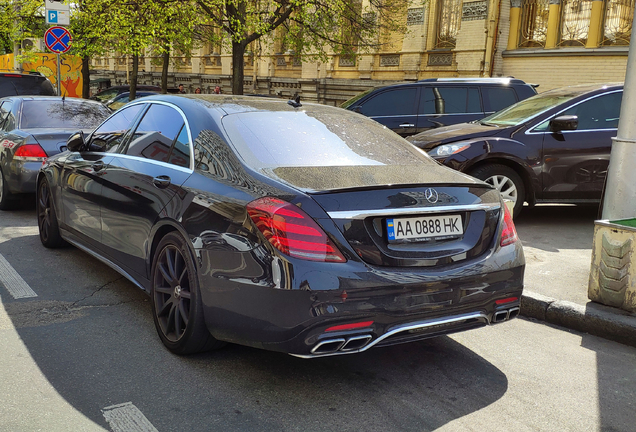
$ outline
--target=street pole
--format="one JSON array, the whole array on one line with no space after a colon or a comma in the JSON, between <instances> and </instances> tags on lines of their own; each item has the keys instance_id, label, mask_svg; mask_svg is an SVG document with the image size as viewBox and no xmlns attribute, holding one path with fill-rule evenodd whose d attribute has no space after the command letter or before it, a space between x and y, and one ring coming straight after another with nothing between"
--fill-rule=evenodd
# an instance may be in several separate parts
<instances>
[{"instance_id":1,"label":"street pole","mask_svg":"<svg viewBox=\"0 0 636 432\"><path fill-rule=\"evenodd\" d=\"M57 95L60 96L62 95L61 90L61 73L60 54L58 53L56 54L57 66Z\"/></svg>"},{"instance_id":2,"label":"street pole","mask_svg":"<svg viewBox=\"0 0 636 432\"><path fill-rule=\"evenodd\" d=\"M613 139L610 161L605 189L602 215L602 219L612 220L632 218L636 217L636 76L636 31L632 31L630 42L627 66L617 136Z\"/></svg>"}]
</instances>

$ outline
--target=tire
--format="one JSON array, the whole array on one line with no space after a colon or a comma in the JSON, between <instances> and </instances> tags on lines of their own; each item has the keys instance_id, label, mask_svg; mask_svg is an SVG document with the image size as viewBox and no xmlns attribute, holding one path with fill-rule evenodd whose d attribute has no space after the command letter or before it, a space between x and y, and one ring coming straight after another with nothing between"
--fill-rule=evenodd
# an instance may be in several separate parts
<instances>
[{"instance_id":1,"label":"tire","mask_svg":"<svg viewBox=\"0 0 636 432\"><path fill-rule=\"evenodd\" d=\"M501 194L503 199L514 201L513 217L517 217L522 210L526 195L524 184L520 176L511 168L507 166L499 164L492 164L482 166L468 173L469 174L495 187Z\"/></svg>"},{"instance_id":2,"label":"tire","mask_svg":"<svg viewBox=\"0 0 636 432\"><path fill-rule=\"evenodd\" d=\"M10 210L15 208L16 202L15 195L8 191L8 186L4 178L4 175L1 168L0 170L0 210Z\"/></svg>"},{"instance_id":3,"label":"tire","mask_svg":"<svg viewBox=\"0 0 636 432\"><path fill-rule=\"evenodd\" d=\"M54 207L49 185L47 179L42 179L38 185L36 200L39 234L41 242L46 248L58 248L67 244L62 238L59 229L58 221Z\"/></svg>"},{"instance_id":4,"label":"tire","mask_svg":"<svg viewBox=\"0 0 636 432\"><path fill-rule=\"evenodd\" d=\"M151 276L151 296L153 317L157 331L164 345L172 352L179 355L186 355L218 348L225 344L213 338L205 324L203 310L195 264L184 239L175 231L164 236L158 245L153 260Z\"/></svg>"}]
</instances>

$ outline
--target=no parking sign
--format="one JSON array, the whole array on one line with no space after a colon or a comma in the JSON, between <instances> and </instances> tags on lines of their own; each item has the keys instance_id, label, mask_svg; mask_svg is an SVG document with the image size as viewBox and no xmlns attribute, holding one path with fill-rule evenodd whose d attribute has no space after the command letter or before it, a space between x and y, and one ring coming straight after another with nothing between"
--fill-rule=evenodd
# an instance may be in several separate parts
<instances>
[{"instance_id":1,"label":"no parking sign","mask_svg":"<svg viewBox=\"0 0 636 432\"><path fill-rule=\"evenodd\" d=\"M61 53L65 53L71 48L72 38L70 33L65 27L55 26L48 29L45 33L44 38L46 47L52 52L59 54Z\"/></svg>"}]
</instances>

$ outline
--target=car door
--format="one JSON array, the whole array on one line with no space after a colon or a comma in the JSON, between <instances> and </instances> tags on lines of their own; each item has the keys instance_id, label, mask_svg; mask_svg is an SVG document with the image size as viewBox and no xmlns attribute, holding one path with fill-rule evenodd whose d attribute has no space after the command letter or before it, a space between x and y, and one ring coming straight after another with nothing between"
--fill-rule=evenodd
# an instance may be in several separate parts
<instances>
[{"instance_id":1,"label":"car door","mask_svg":"<svg viewBox=\"0 0 636 432\"><path fill-rule=\"evenodd\" d=\"M534 131L543 131L543 166L542 170L543 198L553 200L600 200L609 164L612 137L616 137L622 97L622 89L608 93L595 96L579 102L550 118L565 115L576 115L578 119L578 128L572 131L550 132L547 121L538 126Z\"/></svg>"},{"instance_id":2,"label":"car door","mask_svg":"<svg viewBox=\"0 0 636 432\"><path fill-rule=\"evenodd\" d=\"M427 130L443 126L466 122L481 118L484 116L477 87L459 86L422 86L420 93L419 102L417 124L417 133Z\"/></svg>"},{"instance_id":3,"label":"car door","mask_svg":"<svg viewBox=\"0 0 636 432\"><path fill-rule=\"evenodd\" d=\"M119 111L110 117L92 133L87 142L86 150L79 152L74 152L66 159L62 173L61 184L61 193L63 206L62 217L63 224L70 229L83 240L98 244L101 240L100 202L102 187L102 177L106 167L112 159L113 155L126 140L131 128L142 109L142 105L133 105Z\"/></svg>"},{"instance_id":4,"label":"car door","mask_svg":"<svg viewBox=\"0 0 636 432\"><path fill-rule=\"evenodd\" d=\"M373 119L391 129L402 136L408 136L416 133L417 115L417 106L419 90L417 86L403 86L405 87L389 88L379 92L360 104L356 111Z\"/></svg>"},{"instance_id":5,"label":"car door","mask_svg":"<svg viewBox=\"0 0 636 432\"><path fill-rule=\"evenodd\" d=\"M146 278L146 261L149 251L148 240L152 229L159 218L161 212L175 195L184 192L179 188L192 173L190 134L183 113L174 106L162 102L152 101L135 128L124 150L114 156L105 170L102 177L103 182L101 219L102 231L102 244L108 256L130 273Z\"/></svg>"}]
</instances>

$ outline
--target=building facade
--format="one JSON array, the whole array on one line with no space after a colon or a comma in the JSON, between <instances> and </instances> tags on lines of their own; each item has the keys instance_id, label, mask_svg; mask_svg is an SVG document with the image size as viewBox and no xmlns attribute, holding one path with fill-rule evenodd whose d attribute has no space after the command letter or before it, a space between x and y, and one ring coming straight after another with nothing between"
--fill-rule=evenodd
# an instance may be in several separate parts
<instances>
[{"instance_id":1,"label":"building facade","mask_svg":"<svg viewBox=\"0 0 636 432\"><path fill-rule=\"evenodd\" d=\"M410 0L404 17L405 33L388 37L376 52L350 57L330 55L326 62L308 62L276 43L266 44L255 42L245 56L245 93L269 94L289 97L299 93L304 99L335 105L371 87L387 83L442 77L494 77L511 76L539 85L539 91L578 83L623 81L625 72L634 12L634 0L430 0L424 4L420 1ZM219 45L208 44L188 57L174 57L171 69L171 85L183 84L190 93L200 86L208 94L217 84L229 93L232 65L231 54ZM113 55L92 60L93 77L109 78L117 84L125 82L130 66L130 58ZM149 55L140 59L140 84L155 84L159 82L161 64Z\"/></svg>"}]
</instances>

